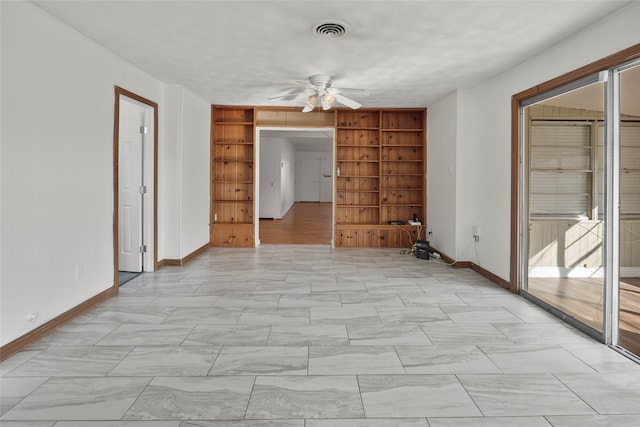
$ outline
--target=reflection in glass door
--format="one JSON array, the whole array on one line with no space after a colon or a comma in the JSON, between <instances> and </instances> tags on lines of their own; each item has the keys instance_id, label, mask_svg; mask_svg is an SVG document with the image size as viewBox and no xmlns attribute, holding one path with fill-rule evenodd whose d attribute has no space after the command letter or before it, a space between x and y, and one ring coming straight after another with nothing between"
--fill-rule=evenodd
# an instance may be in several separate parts
<instances>
[{"instance_id":1,"label":"reflection in glass door","mask_svg":"<svg viewBox=\"0 0 640 427\"><path fill-rule=\"evenodd\" d=\"M523 119L525 164L523 180L525 223L522 228L527 232L523 251L526 255L522 289L525 294L585 326L585 330L596 336L601 336L603 329L604 259L603 154L603 146L599 142L604 116L604 85L594 77L593 82L530 105L523 109Z\"/></svg>"},{"instance_id":2,"label":"reflection in glass door","mask_svg":"<svg viewBox=\"0 0 640 427\"><path fill-rule=\"evenodd\" d=\"M627 68L619 74L619 138L619 159L618 177L619 199L619 257L618 320L617 331L619 346L635 354L640 356L640 64L632 68Z\"/></svg>"}]
</instances>

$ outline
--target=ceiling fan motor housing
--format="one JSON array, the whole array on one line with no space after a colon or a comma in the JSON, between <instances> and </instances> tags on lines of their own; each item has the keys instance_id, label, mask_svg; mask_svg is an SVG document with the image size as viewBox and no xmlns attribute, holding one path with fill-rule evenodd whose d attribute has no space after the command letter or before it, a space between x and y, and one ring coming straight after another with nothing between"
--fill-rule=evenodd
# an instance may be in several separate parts
<instances>
[{"instance_id":1,"label":"ceiling fan motor housing","mask_svg":"<svg viewBox=\"0 0 640 427\"><path fill-rule=\"evenodd\" d=\"M330 87L332 82L331 77L324 75L316 75L309 77L309 81L314 87L318 88L322 88L326 89L326 88Z\"/></svg>"}]
</instances>

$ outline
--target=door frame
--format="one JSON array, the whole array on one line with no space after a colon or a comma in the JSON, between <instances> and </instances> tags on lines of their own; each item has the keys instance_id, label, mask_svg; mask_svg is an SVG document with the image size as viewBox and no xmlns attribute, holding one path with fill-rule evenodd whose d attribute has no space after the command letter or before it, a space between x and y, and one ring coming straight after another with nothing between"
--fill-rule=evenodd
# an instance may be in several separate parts
<instances>
[{"instance_id":1,"label":"door frame","mask_svg":"<svg viewBox=\"0 0 640 427\"><path fill-rule=\"evenodd\" d=\"M153 117L152 135L153 139L153 150L144 150L143 162L147 164L152 163L153 167L152 176L152 190L149 194L152 198L152 210L144 209L143 227L148 229L150 221L153 232L152 240L142 243L147 244L148 253L152 254L151 265L143 259L143 271L154 271L158 269L157 245L157 237L158 223L157 219L158 157L158 104L152 101L115 85L114 121L113 170L113 192L114 196L113 203L113 226L114 288L118 289L119 285L118 275L119 269L118 249L119 245L119 210L118 206L119 194L119 138L120 102L122 98L127 98L142 104L147 108L145 114L152 113Z\"/></svg>"},{"instance_id":2,"label":"door frame","mask_svg":"<svg viewBox=\"0 0 640 427\"><path fill-rule=\"evenodd\" d=\"M640 58L640 43L555 78L513 95L511 101L511 193L510 242L510 277L509 290L515 293L521 293L524 274L524 258L527 252L523 250L523 245L526 240L526 229L523 216L525 212L524 200L526 195L523 186L524 163L522 113L523 104L535 97L540 96L598 73L607 73L624 65ZM598 339L602 340L605 344L624 354L621 348L614 344L616 337L612 332L612 326L610 313L615 302L612 288L610 284L613 278L608 276L604 286L604 302L605 310L603 314L607 319L603 327L603 332ZM615 261L610 257L613 240L605 241L606 253L606 264ZM581 323L567 322L589 334ZM612 130L611 124L605 124L605 133ZM608 229L606 235L613 236L615 230ZM605 100L612 94L605 93ZM562 313L557 313L551 308L551 312L557 315ZM611 216L611 210L606 213ZM612 191L610 187L605 191ZM616 286L618 282L612 281ZM606 102L611 103L611 99ZM608 270L613 269L604 267Z\"/></svg>"},{"instance_id":3,"label":"door frame","mask_svg":"<svg viewBox=\"0 0 640 427\"><path fill-rule=\"evenodd\" d=\"M256 126L255 131L255 148L254 157L255 161L254 170L254 210L253 214L254 222L254 246L257 247L260 245L259 234L260 225L259 220L259 207L260 169L261 130L274 130L281 131L301 132L310 131L317 131L330 132L332 135L332 170L335 171L336 159L336 128L328 126L310 127L292 127L262 126ZM335 230L335 173L332 173L331 188L332 199L331 242L331 247L334 248Z\"/></svg>"}]
</instances>

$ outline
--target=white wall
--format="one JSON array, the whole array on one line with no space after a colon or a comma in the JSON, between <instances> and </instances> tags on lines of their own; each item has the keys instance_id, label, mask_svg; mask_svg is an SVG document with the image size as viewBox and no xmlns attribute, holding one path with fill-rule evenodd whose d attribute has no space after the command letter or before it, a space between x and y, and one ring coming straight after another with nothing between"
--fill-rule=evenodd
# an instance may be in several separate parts
<instances>
[{"instance_id":1,"label":"white wall","mask_svg":"<svg viewBox=\"0 0 640 427\"><path fill-rule=\"evenodd\" d=\"M293 205L295 201L295 195L296 151L293 145L289 141L285 141L281 146L281 162L282 166L280 169L280 217L284 216Z\"/></svg>"},{"instance_id":2,"label":"white wall","mask_svg":"<svg viewBox=\"0 0 640 427\"><path fill-rule=\"evenodd\" d=\"M552 48L476 87L457 91L458 104L456 171L456 219L455 254L458 259L472 261L504 279L509 279L510 239L510 160L511 144L510 103L512 95L638 43L640 39L640 2L634 2ZM429 107L429 135L446 133L453 134L452 123L448 121L438 122L433 120L431 113L439 108L446 109L451 101L448 97ZM481 234L476 257L470 232L473 226L480 226ZM428 207L447 202L443 195L432 194L428 192ZM453 154L449 153L442 161L450 162ZM429 170L430 177L434 171Z\"/></svg>"},{"instance_id":3,"label":"white wall","mask_svg":"<svg viewBox=\"0 0 640 427\"><path fill-rule=\"evenodd\" d=\"M181 174L180 203L181 209L180 222L180 259L185 257L209 242L210 198L210 117L211 105L195 95L185 88L181 87L181 130Z\"/></svg>"},{"instance_id":4,"label":"white wall","mask_svg":"<svg viewBox=\"0 0 640 427\"><path fill-rule=\"evenodd\" d=\"M261 137L260 142L260 171L259 180L260 190L259 214L260 218L271 218L278 219L282 217L281 208L281 175L280 166L282 138L277 138Z\"/></svg>"},{"instance_id":5,"label":"white wall","mask_svg":"<svg viewBox=\"0 0 640 427\"><path fill-rule=\"evenodd\" d=\"M260 168L259 183L260 187L259 212L261 218L272 218L281 219L294 203L295 185L295 149L289 141L283 138L260 137Z\"/></svg>"},{"instance_id":6,"label":"white wall","mask_svg":"<svg viewBox=\"0 0 640 427\"><path fill-rule=\"evenodd\" d=\"M456 177L457 109L457 94L454 93L428 109L427 144L427 192L428 196L426 229L433 232L428 238L431 245L451 257L456 257L455 235L456 213Z\"/></svg>"},{"instance_id":7,"label":"white wall","mask_svg":"<svg viewBox=\"0 0 640 427\"><path fill-rule=\"evenodd\" d=\"M208 240L208 228L202 225L203 212L208 212L208 167L208 106L191 95L185 96L181 107L175 107L172 89L166 93L172 103L165 102L165 85L26 2L0 2L1 36L1 200L0 345L7 344L113 285L113 154L114 86L119 86L159 104L159 260L174 254L178 257ZM175 215L171 208L175 193L167 184L181 181L182 190L203 178L190 195L184 195L181 202L182 215ZM177 152L171 138L182 136L183 152L180 157L189 167L171 168ZM194 129L177 131L177 120L167 119L175 113ZM166 230L177 229L183 244L176 247L175 239ZM38 316L31 321L25 320L30 312ZM198 214L185 214L192 209Z\"/></svg>"}]
</instances>

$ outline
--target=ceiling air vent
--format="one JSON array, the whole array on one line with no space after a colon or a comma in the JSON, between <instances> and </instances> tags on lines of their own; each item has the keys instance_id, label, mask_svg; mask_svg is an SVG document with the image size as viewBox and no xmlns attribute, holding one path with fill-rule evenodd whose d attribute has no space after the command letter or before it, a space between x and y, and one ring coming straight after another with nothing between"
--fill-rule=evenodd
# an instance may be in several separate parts
<instances>
[{"instance_id":1,"label":"ceiling air vent","mask_svg":"<svg viewBox=\"0 0 640 427\"><path fill-rule=\"evenodd\" d=\"M341 22L337 21L327 21L315 26L313 31L315 35L321 38L326 39L334 39L341 38L347 35L349 31L347 25Z\"/></svg>"}]
</instances>

